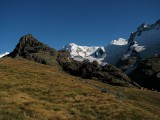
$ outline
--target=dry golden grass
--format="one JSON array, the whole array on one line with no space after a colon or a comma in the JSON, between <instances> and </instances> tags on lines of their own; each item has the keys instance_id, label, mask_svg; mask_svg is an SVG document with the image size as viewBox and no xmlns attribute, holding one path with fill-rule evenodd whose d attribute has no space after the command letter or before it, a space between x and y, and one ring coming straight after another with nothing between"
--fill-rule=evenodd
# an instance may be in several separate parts
<instances>
[{"instance_id":1,"label":"dry golden grass","mask_svg":"<svg viewBox=\"0 0 160 120\"><path fill-rule=\"evenodd\" d=\"M158 120L160 117L160 93L158 92L129 88L116 87L101 83L97 81L91 80L82 79L77 77L71 76L65 73L60 69L58 65L51 66L43 65L36 63L23 59L14 59L7 58L3 59L0 59L0 120L76 120L97 120L97 119L101 120L112 119L125 120L146 119L150 120L153 119Z\"/></svg>"}]
</instances>

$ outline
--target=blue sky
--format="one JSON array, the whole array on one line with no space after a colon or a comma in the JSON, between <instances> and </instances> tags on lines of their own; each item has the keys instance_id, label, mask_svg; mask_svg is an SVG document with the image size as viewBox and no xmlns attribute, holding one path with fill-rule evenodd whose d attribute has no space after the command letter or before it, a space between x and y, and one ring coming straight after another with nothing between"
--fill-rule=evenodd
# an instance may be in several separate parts
<instances>
[{"instance_id":1,"label":"blue sky","mask_svg":"<svg viewBox=\"0 0 160 120\"><path fill-rule=\"evenodd\" d=\"M128 39L131 32L136 30L136 29L141 23L145 22L150 24L155 22L156 20L160 19L160 0L0 0L0 53L13 50L19 41L20 37L24 35L29 33L42 42L43 42L53 48L60 49L65 45L69 43L75 43L81 45L96 46L100 46L107 45L111 40L116 39L120 37Z\"/></svg>"}]
</instances>

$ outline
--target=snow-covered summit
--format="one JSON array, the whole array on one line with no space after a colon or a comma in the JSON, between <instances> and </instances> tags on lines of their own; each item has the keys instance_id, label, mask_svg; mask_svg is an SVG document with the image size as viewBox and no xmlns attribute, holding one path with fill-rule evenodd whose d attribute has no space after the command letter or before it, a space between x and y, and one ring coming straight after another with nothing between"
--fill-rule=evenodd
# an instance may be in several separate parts
<instances>
[{"instance_id":1,"label":"snow-covered summit","mask_svg":"<svg viewBox=\"0 0 160 120\"><path fill-rule=\"evenodd\" d=\"M0 58L1 58L9 54L9 52L4 52L6 53L0 54Z\"/></svg>"},{"instance_id":2,"label":"snow-covered summit","mask_svg":"<svg viewBox=\"0 0 160 120\"><path fill-rule=\"evenodd\" d=\"M70 52L71 57L75 59L75 60L82 61L85 59L87 59L92 62L92 61L96 60L100 63L103 62L105 55L105 48L102 46L90 46L92 47L85 46L81 46L75 44L75 43L71 43L67 45L64 47L64 50L66 50Z\"/></svg>"},{"instance_id":3,"label":"snow-covered summit","mask_svg":"<svg viewBox=\"0 0 160 120\"><path fill-rule=\"evenodd\" d=\"M85 59L88 59L89 61L93 61L95 60L99 62L100 63L104 64L108 63L113 64L115 65L125 52L127 49L128 41L126 39L120 38L119 39L111 41L111 44L104 46L90 46L92 47L85 46L81 46L77 45L74 43L70 43L70 44L65 46L64 49L70 52L71 57L75 59L75 60L82 61Z\"/></svg>"},{"instance_id":4,"label":"snow-covered summit","mask_svg":"<svg viewBox=\"0 0 160 120\"><path fill-rule=\"evenodd\" d=\"M111 44L116 45L124 45L128 44L128 40L121 38L117 39L119 40L113 40L112 39Z\"/></svg>"},{"instance_id":5,"label":"snow-covered summit","mask_svg":"<svg viewBox=\"0 0 160 120\"><path fill-rule=\"evenodd\" d=\"M94 47L82 46L77 45L74 43L70 43L70 44L65 46L64 49L69 51L72 57L73 56L80 56L85 57L91 55L99 48L101 48L104 52L104 48L102 47L98 47L92 46Z\"/></svg>"}]
</instances>

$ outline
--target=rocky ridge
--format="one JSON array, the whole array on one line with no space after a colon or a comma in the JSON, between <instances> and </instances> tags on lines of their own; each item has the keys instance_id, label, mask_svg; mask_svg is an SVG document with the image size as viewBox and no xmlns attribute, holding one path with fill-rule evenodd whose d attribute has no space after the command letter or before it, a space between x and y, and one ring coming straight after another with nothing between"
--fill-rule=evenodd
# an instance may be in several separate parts
<instances>
[{"instance_id":1,"label":"rocky ridge","mask_svg":"<svg viewBox=\"0 0 160 120\"><path fill-rule=\"evenodd\" d=\"M21 37L19 42L16 46L14 50L10 54L6 55L13 58L17 58L20 57L28 59L34 61L44 64L46 64L51 65L55 63L56 56L57 52L55 49L51 48L44 44L40 42L30 34L28 34L26 35L22 37Z\"/></svg>"}]
</instances>

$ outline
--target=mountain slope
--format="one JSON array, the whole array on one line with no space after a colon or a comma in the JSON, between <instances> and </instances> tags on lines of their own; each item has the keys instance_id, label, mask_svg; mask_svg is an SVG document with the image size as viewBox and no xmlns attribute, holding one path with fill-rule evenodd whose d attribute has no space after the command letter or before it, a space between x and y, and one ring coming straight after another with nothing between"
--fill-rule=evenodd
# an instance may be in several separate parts
<instances>
[{"instance_id":1,"label":"mountain slope","mask_svg":"<svg viewBox=\"0 0 160 120\"><path fill-rule=\"evenodd\" d=\"M146 24L144 24L140 25L137 29L137 31L132 33L129 39L129 45L128 49L124 55L123 56L121 60L118 64L119 69L128 70L129 72L130 73L139 62L140 61L152 56L154 56L160 53L160 20L159 20L155 23L150 25Z\"/></svg>"},{"instance_id":2,"label":"mountain slope","mask_svg":"<svg viewBox=\"0 0 160 120\"><path fill-rule=\"evenodd\" d=\"M73 120L78 119L97 120L116 119L120 120L129 119L153 119L158 120L160 117L160 103L159 105L160 97L160 93L152 91L129 88L111 86L97 81L92 80L88 80L77 77L71 76L63 72L56 64L52 66L46 65L41 64L21 58L20 59L2 58L0 61L0 73L1 77L0 82L0 119L25 120L30 119L34 120L55 119L63 120L66 119Z\"/></svg>"},{"instance_id":3,"label":"mountain slope","mask_svg":"<svg viewBox=\"0 0 160 120\"><path fill-rule=\"evenodd\" d=\"M105 47L106 52L106 56L105 61L110 64L114 65L118 64L117 63L125 53L128 48L128 41L122 38L117 39L119 40L115 40L111 41L111 44Z\"/></svg>"},{"instance_id":4,"label":"mountain slope","mask_svg":"<svg viewBox=\"0 0 160 120\"><path fill-rule=\"evenodd\" d=\"M146 58L160 53L160 48L159 50L160 46L160 20L157 21L157 22L151 25L145 24L143 24L136 29L138 30L134 33L134 37L133 38L129 40L131 45L130 46L130 52L132 49L132 51L134 50L139 53L142 58L144 59Z\"/></svg>"}]
</instances>

